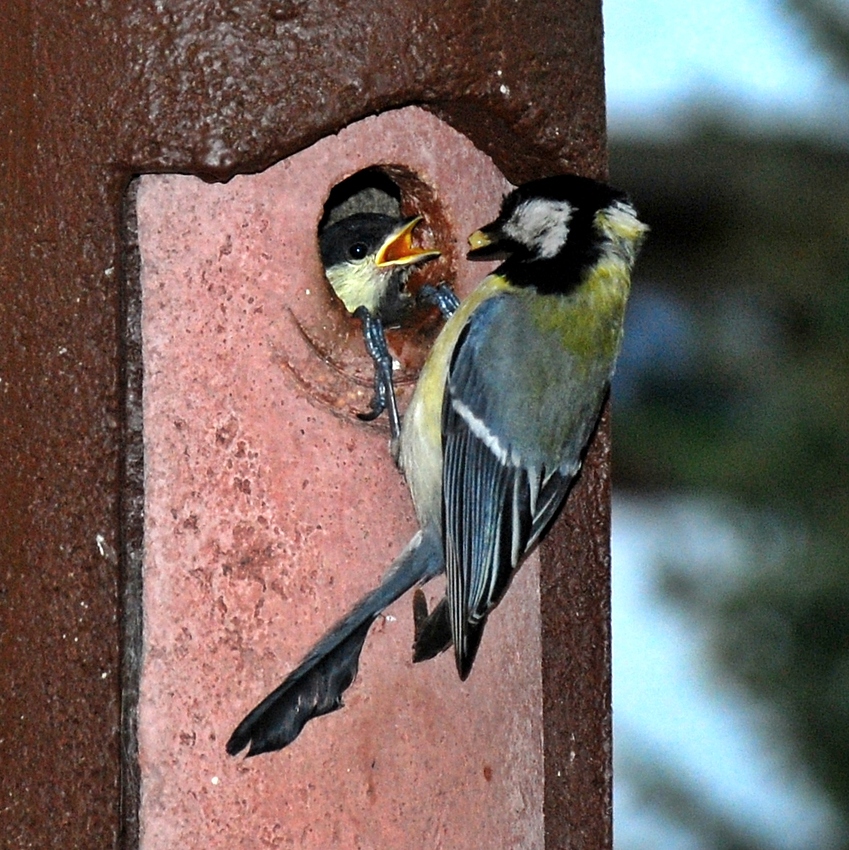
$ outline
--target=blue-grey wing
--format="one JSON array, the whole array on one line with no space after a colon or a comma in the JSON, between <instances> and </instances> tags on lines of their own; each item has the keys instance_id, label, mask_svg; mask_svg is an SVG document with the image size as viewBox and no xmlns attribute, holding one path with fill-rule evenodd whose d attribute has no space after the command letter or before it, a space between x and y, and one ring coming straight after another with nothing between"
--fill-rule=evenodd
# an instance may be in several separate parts
<instances>
[{"instance_id":1,"label":"blue-grey wing","mask_svg":"<svg viewBox=\"0 0 849 850\"><path fill-rule=\"evenodd\" d=\"M521 369L533 365L534 353L530 362L522 363L525 354L518 350L527 334L513 335L523 318L508 294L485 301L472 315L455 347L443 404L443 529L449 614L458 670L463 679L469 674L488 613L500 601L527 549L535 542L561 504L577 470L563 470L555 456L546 468L546 458L533 451L534 402L522 381ZM505 381L509 387L511 403L504 401ZM513 421L525 417L518 425Z\"/></svg>"}]
</instances>

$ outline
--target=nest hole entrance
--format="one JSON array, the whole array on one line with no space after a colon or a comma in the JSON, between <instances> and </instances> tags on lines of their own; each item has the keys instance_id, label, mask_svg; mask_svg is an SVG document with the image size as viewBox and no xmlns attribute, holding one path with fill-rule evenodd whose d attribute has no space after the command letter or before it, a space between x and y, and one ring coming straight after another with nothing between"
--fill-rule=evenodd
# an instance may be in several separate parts
<instances>
[{"instance_id":1,"label":"nest hole entrance","mask_svg":"<svg viewBox=\"0 0 849 850\"><path fill-rule=\"evenodd\" d=\"M453 228L435 190L409 168L399 164L388 163L370 166L353 174L336 184L329 191L318 228L318 236L327 227L349 216L361 213L378 213L400 218L421 215L424 219L415 227L415 243L440 250L440 256L414 268L406 284L406 291L414 298L424 284L453 283L457 262L457 243ZM417 307L396 327L387 328L387 340L401 370L398 378L403 381L420 368L442 324L438 311L431 307Z\"/></svg>"},{"instance_id":2,"label":"nest hole entrance","mask_svg":"<svg viewBox=\"0 0 849 850\"><path fill-rule=\"evenodd\" d=\"M327 227L349 216L361 213L378 213L400 218L421 215L424 219L416 226L415 237L417 243L441 251L441 256L414 269L408 282L408 290L413 297L422 285L453 281L457 264L457 245L453 228L435 190L410 169L402 165L384 164L370 166L349 176L330 189L318 228L318 236ZM414 323L405 323L405 327L411 329Z\"/></svg>"},{"instance_id":3,"label":"nest hole entrance","mask_svg":"<svg viewBox=\"0 0 849 850\"><path fill-rule=\"evenodd\" d=\"M401 188L381 168L368 168L349 177L332 188L324 206L324 213L319 224L319 234L329 225L357 213L378 213L395 217L401 217Z\"/></svg>"}]
</instances>

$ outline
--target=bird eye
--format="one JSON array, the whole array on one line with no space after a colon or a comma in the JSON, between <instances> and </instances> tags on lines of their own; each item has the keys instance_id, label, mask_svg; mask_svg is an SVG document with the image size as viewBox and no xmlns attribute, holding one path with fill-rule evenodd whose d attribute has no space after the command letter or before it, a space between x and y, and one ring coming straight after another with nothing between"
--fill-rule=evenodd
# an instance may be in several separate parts
<instances>
[{"instance_id":1,"label":"bird eye","mask_svg":"<svg viewBox=\"0 0 849 850\"><path fill-rule=\"evenodd\" d=\"M348 250L349 258L356 261L360 261L366 257L368 253L368 249L365 243L357 242L350 246Z\"/></svg>"}]
</instances>

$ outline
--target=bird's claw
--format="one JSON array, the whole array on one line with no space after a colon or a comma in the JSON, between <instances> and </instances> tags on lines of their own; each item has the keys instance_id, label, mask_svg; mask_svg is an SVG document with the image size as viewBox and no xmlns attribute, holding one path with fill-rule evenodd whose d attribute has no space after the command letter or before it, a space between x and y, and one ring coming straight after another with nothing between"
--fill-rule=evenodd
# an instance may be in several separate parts
<instances>
[{"instance_id":1,"label":"bird's claw","mask_svg":"<svg viewBox=\"0 0 849 850\"><path fill-rule=\"evenodd\" d=\"M428 284L422 286L417 295L418 301L429 306L435 306L446 320L450 318L458 308L460 303L459 299L453 289L444 281L435 286Z\"/></svg>"},{"instance_id":2,"label":"bird's claw","mask_svg":"<svg viewBox=\"0 0 849 850\"><path fill-rule=\"evenodd\" d=\"M357 413L358 418L364 421L374 421L384 410L388 410L391 438L394 444L400 435L400 420L394 388L392 360L386 341L383 325L379 318L371 314L367 308L361 306L353 314L362 322L365 347L374 364L374 393L368 413Z\"/></svg>"},{"instance_id":3,"label":"bird's claw","mask_svg":"<svg viewBox=\"0 0 849 850\"><path fill-rule=\"evenodd\" d=\"M385 332L380 318L374 315L363 305L355 309L354 316L362 322L365 347L374 364L374 393L368 412L356 414L363 421L373 421L387 409L390 422L390 432L393 446L397 446L400 435L401 425L394 388L392 360L385 337ZM437 307L445 319L450 318L459 306L459 299L447 283L442 282L436 286L428 285L423 286L417 296L420 303Z\"/></svg>"},{"instance_id":4,"label":"bird's claw","mask_svg":"<svg viewBox=\"0 0 849 850\"><path fill-rule=\"evenodd\" d=\"M374 393L370 403L370 408L368 412L361 412L356 414L359 419L363 421L373 421L385 410L387 406L385 385L379 378L377 374L377 368L376 366Z\"/></svg>"}]
</instances>

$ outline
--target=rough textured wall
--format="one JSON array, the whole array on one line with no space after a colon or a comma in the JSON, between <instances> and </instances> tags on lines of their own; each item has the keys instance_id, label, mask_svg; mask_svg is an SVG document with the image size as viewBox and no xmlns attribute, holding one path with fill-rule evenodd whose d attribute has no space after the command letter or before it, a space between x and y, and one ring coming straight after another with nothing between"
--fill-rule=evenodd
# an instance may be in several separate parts
<instances>
[{"instance_id":1,"label":"rough textured wall","mask_svg":"<svg viewBox=\"0 0 849 850\"><path fill-rule=\"evenodd\" d=\"M122 504L125 344L122 293L121 215L123 194L134 172L187 171L216 181L260 169L355 120L386 108L415 103L432 110L485 151L512 182L566 168L600 176L605 164L600 4L594 0L429 4L400 4L387 0L288 2L86 2L62 4L8 0L0 50L2 136L0 140L0 254L3 294L0 304L0 501L0 570L2 683L0 761L17 769L3 771L0 827L7 847L109 847L120 842L120 691ZM562 643L544 644L544 654L560 659L575 649L589 649L579 689L565 694L544 671L546 718L546 815L550 846L604 846L607 745L606 601L604 489L591 466L568 522L592 529L594 546L571 544L571 585L552 584L549 627ZM591 713L606 736L572 750L564 717L575 731ZM557 784L575 759L568 788L584 802L566 807ZM558 568L552 548L543 551L543 582ZM596 784L595 797L581 789Z\"/></svg>"}]
</instances>

